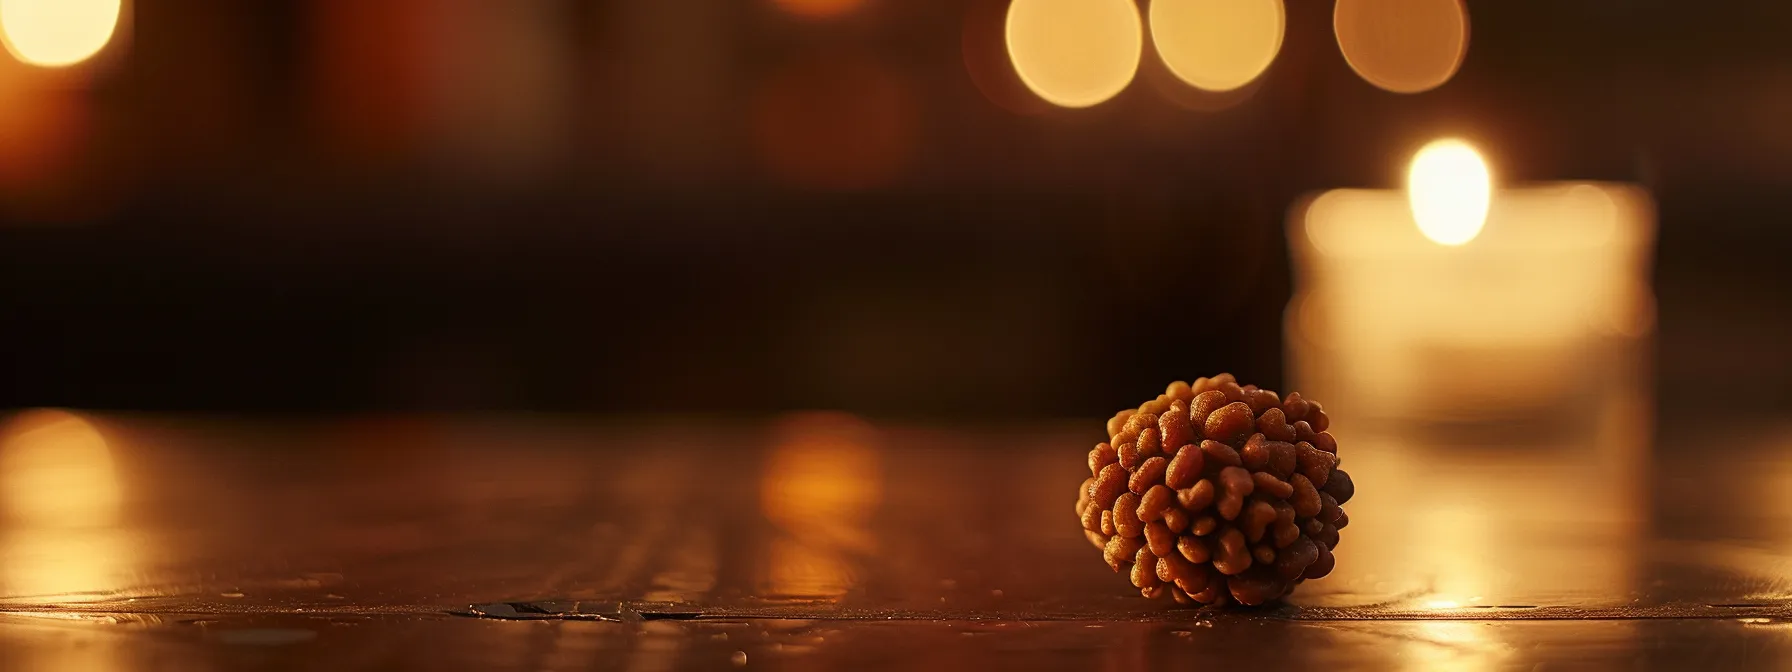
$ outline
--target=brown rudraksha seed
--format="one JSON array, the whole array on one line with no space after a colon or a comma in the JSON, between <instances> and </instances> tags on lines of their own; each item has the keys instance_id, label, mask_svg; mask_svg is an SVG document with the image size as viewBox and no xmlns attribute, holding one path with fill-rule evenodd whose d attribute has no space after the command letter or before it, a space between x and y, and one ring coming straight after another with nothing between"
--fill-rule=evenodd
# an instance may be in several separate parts
<instances>
[{"instance_id":1,"label":"brown rudraksha seed","mask_svg":"<svg viewBox=\"0 0 1792 672\"><path fill-rule=\"evenodd\" d=\"M1163 394L1137 408L1120 411L1107 422L1108 439L1087 454L1091 476L1081 486L1075 510L1088 538L1115 572L1128 572L1132 583L1146 598L1170 595L1179 603L1258 605L1285 596L1306 579L1317 579L1331 572L1340 531L1349 521L1341 506L1355 494L1351 477L1339 468L1338 447L1322 405L1293 392L1283 399L1273 391L1238 383L1230 373L1170 384Z\"/></svg>"}]
</instances>

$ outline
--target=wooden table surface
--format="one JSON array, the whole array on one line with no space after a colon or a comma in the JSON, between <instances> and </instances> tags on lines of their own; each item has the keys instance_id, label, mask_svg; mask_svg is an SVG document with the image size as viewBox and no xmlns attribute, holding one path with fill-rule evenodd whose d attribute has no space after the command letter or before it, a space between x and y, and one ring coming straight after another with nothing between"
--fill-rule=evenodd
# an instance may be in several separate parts
<instances>
[{"instance_id":1,"label":"wooden table surface","mask_svg":"<svg viewBox=\"0 0 1792 672\"><path fill-rule=\"evenodd\" d=\"M590 421L557 417L254 420L36 411L12 418L0 447L0 658L6 669L485 669L879 668L1184 669L1220 665L1434 670L1557 669L1792 669L1792 421L1710 412L1663 417L1635 409L1590 420L1476 433L1447 428L1335 430L1358 488L1331 577L1306 584L1286 603L1252 610L1198 611L1140 599L1083 538L1071 506L1101 421L972 427L874 423L846 415L800 414L760 422L657 419Z\"/></svg>"}]
</instances>

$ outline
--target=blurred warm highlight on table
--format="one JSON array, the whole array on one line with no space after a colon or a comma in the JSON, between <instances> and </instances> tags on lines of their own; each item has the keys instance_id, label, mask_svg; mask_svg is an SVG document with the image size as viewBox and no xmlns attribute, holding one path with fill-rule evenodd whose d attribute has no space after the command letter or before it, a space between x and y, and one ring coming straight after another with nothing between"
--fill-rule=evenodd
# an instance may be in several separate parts
<instances>
[{"instance_id":1,"label":"blurred warm highlight on table","mask_svg":"<svg viewBox=\"0 0 1792 672\"><path fill-rule=\"evenodd\" d=\"M607 646L677 662L725 661L738 649L757 661L843 665L879 660L908 669L944 659L974 662L1011 648L1022 661L1065 647L1083 657L1168 661L1194 656L1290 665L1312 649L1220 645L1246 628L1254 638L1321 640L1334 655L1374 667L1435 665L1442 658L1469 670L1556 661L1542 646L1579 636L1595 638L1575 649L1596 660L1624 661L1646 648L1670 666L1701 659L1704 641L1738 642L1740 651L1792 651L1781 621L1792 614L1791 507L1792 427L1776 422L1670 428L1654 443L1642 391L1632 389L1548 428L1487 431L1419 424L1353 425L1345 398L1327 403L1358 490L1335 572L1278 606L1239 612L1176 611L1122 590L1065 514L1068 489L1083 478L1087 423L956 428L877 423L841 413L797 414L762 424L589 424L535 419L423 420L397 425L243 422L36 410L7 420L0 456L7 519L0 579L0 651L53 657L71 643L24 634L76 620L75 641L99 641L127 670L147 646L190 664L237 660L250 650L209 645L236 633L297 632L309 643L293 654L319 665L352 658L375 638L402 632L436 643L405 654L415 664L469 656L503 669L543 655L594 661ZM397 454L409 459L370 460L362 434ZM966 648L960 630L1001 644ZM1668 622L1688 624L1666 641L1654 637ZM1725 460L1705 459L1720 444Z\"/></svg>"}]
</instances>

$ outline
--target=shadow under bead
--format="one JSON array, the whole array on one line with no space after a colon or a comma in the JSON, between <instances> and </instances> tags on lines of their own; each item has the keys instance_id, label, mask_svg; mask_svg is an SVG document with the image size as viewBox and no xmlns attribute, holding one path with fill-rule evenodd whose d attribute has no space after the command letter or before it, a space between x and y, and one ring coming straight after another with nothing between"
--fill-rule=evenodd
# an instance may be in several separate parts
<instances>
[{"instance_id":1,"label":"shadow under bead","mask_svg":"<svg viewBox=\"0 0 1792 672\"><path fill-rule=\"evenodd\" d=\"M1164 392L1136 408L1119 411L1106 422L1107 438L1086 455L1090 476L1081 482L1075 509L1085 534L1113 571L1126 573L1130 583L1146 598L1172 597L1178 603L1258 605L1287 596L1303 581L1325 577L1335 565L1340 530L1349 524L1343 506L1355 493L1355 484L1342 469L1338 445L1323 405L1296 392L1282 395L1223 375L1167 385Z\"/></svg>"}]
</instances>

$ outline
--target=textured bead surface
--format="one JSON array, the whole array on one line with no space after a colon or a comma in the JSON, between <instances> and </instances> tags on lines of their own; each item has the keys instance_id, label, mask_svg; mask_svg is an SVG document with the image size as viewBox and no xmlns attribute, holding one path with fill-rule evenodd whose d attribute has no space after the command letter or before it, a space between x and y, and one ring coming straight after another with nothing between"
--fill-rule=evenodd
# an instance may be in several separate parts
<instances>
[{"instance_id":1,"label":"textured bead surface","mask_svg":"<svg viewBox=\"0 0 1792 672\"><path fill-rule=\"evenodd\" d=\"M1320 404L1293 392L1284 398L1273 391L1239 383L1229 374L1167 385L1163 395L1114 415L1107 423L1108 438L1085 456L1091 477L1080 482L1076 512L1086 534L1113 570L1122 573L1147 597L1172 597L1180 603L1257 605L1288 595L1300 582L1328 575L1336 561L1332 553L1349 518L1341 507L1355 494L1355 483L1339 467L1338 441L1329 433L1330 419Z\"/></svg>"}]
</instances>

